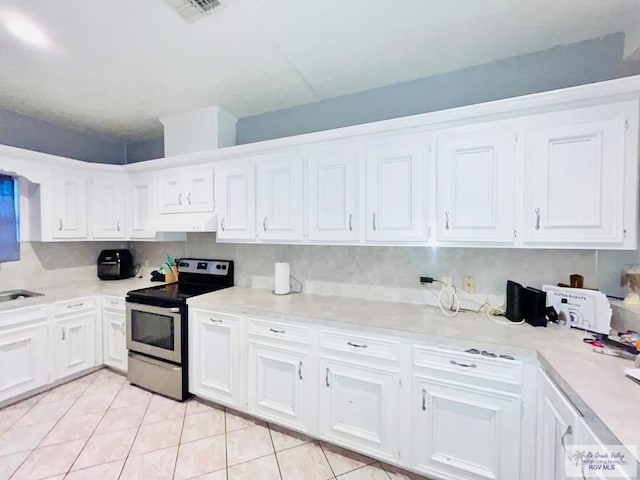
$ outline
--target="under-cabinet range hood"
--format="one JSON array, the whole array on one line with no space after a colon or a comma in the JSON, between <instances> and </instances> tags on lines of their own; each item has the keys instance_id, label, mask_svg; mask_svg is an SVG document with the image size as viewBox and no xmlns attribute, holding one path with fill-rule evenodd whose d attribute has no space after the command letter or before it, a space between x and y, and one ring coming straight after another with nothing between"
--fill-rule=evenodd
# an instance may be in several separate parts
<instances>
[{"instance_id":1,"label":"under-cabinet range hood","mask_svg":"<svg viewBox=\"0 0 640 480\"><path fill-rule=\"evenodd\" d=\"M204 212L200 213L186 213L162 214L154 217L145 224L145 229L149 231L162 232L215 232L217 228L217 215L212 212Z\"/></svg>"}]
</instances>

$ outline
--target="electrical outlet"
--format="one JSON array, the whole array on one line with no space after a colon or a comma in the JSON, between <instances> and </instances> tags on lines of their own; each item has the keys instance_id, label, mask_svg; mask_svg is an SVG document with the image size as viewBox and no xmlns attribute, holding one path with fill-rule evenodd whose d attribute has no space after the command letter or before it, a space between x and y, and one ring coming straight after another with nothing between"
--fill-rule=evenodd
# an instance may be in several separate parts
<instances>
[{"instance_id":1,"label":"electrical outlet","mask_svg":"<svg viewBox=\"0 0 640 480\"><path fill-rule=\"evenodd\" d=\"M474 294L475 292L475 278L472 276L465 276L463 279L463 290L466 292L470 294Z\"/></svg>"},{"instance_id":2,"label":"electrical outlet","mask_svg":"<svg viewBox=\"0 0 640 480\"><path fill-rule=\"evenodd\" d=\"M448 286L454 285L453 284L452 277L448 276L443 276L441 280L442 282Z\"/></svg>"}]
</instances>

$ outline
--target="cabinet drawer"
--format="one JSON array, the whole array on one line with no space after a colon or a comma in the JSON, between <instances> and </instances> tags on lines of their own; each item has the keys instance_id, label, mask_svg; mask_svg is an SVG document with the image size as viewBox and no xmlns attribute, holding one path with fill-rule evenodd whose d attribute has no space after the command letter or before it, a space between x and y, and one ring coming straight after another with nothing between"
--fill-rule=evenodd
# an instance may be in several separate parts
<instances>
[{"instance_id":1,"label":"cabinet drawer","mask_svg":"<svg viewBox=\"0 0 640 480\"><path fill-rule=\"evenodd\" d=\"M351 354L394 360L399 360L399 350L400 346L398 342L386 341L375 337L365 336L356 333L344 332L330 332L324 331L320 333L320 344L321 348L350 353Z\"/></svg>"},{"instance_id":2,"label":"cabinet drawer","mask_svg":"<svg viewBox=\"0 0 640 480\"><path fill-rule=\"evenodd\" d=\"M413 362L415 367L422 367L460 374L518 385L522 384L522 361L494 358L490 358L479 355L438 348L413 346Z\"/></svg>"},{"instance_id":3,"label":"cabinet drawer","mask_svg":"<svg viewBox=\"0 0 640 480\"><path fill-rule=\"evenodd\" d=\"M296 325L259 319L249 319L249 334L284 340L299 342L309 343L310 333L308 328Z\"/></svg>"},{"instance_id":4,"label":"cabinet drawer","mask_svg":"<svg viewBox=\"0 0 640 480\"><path fill-rule=\"evenodd\" d=\"M120 297L108 296L103 296L103 301L102 305L104 309L114 310L121 311L125 311L126 307L125 299Z\"/></svg>"},{"instance_id":5,"label":"cabinet drawer","mask_svg":"<svg viewBox=\"0 0 640 480\"><path fill-rule=\"evenodd\" d=\"M39 322L47 320L47 306L34 306L36 307L31 307L7 311L0 313L0 327L10 327L27 322L32 323Z\"/></svg>"},{"instance_id":6,"label":"cabinet drawer","mask_svg":"<svg viewBox=\"0 0 640 480\"><path fill-rule=\"evenodd\" d=\"M82 297L73 299L54 303L54 315L58 316L76 312L90 310L95 308L95 297Z\"/></svg>"}]
</instances>

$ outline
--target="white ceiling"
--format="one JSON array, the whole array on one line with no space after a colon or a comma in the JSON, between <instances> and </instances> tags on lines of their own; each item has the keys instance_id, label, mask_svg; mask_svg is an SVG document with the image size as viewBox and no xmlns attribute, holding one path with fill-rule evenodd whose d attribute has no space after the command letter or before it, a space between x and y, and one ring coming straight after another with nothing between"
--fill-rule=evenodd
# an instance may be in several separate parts
<instances>
[{"instance_id":1,"label":"white ceiling","mask_svg":"<svg viewBox=\"0 0 640 480\"><path fill-rule=\"evenodd\" d=\"M155 135L161 131L158 117L218 104L239 118L430 75L618 32L627 33L627 55L640 45L640 0L327 0L312 2L301 0L221 0L223 5L208 17L189 26L161 0L0 0L0 12L17 11L28 15L42 27L52 42L50 50L27 46L0 28L0 107L68 126L138 139Z\"/></svg>"}]
</instances>

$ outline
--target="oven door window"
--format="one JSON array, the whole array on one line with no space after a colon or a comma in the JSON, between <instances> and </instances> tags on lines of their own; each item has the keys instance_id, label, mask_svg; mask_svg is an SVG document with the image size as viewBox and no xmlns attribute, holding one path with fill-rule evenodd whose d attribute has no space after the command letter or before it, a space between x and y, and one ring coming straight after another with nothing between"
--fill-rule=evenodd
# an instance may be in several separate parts
<instances>
[{"instance_id":1,"label":"oven door window","mask_svg":"<svg viewBox=\"0 0 640 480\"><path fill-rule=\"evenodd\" d=\"M143 311L133 310L131 313L131 335L132 341L139 343L172 351L174 351L175 346L174 317L151 313Z\"/></svg>"}]
</instances>

